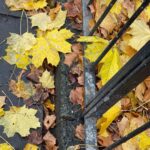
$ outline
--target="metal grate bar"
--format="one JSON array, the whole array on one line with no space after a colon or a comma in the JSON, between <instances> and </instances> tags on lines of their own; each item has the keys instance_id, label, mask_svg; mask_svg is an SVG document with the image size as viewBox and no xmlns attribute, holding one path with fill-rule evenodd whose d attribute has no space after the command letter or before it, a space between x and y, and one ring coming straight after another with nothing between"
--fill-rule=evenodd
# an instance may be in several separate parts
<instances>
[{"instance_id":1,"label":"metal grate bar","mask_svg":"<svg viewBox=\"0 0 150 150\"><path fill-rule=\"evenodd\" d=\"M102 53L93 64L93 66L96 66L102 59L107 53L115 44L117 41L124 33L134 21L140 14L148 5L150 1L150 0L145 0L137 10L127 22L119 32L116 37L112 40Z\"/></svg>"},{"instance_id":2,"label":"metal grate bar","mask_svg":"<svg viewBox=\"0 0 150 150\"><path fill-rule=\"evenodd\" d=\"M102 22L105 18L113 6L117 0L111 0L111 1L102 15L98 20L92 29L89 34L89 36L92 36Z\"/></svg>"},{"instance_id":3,"label":"metal grate bar","mask_svg":"<svg viewBox=\"0 0 150 150\"><path fill-rule=\"evenodd\" d=\"M150 57L150 42L148 42L136 55L132 57L126 65L115 75L112 79L108 81L104 87L100 90L99 91L96 95L94 99L92 99L91 103L88 104L83 114L84 115L88 114L92 109L92 108L97 107L98 103L102 102L102 98L103 100L105 96L106 98L108 94L109 95L112 90L120 84L121 84L122 80L123 80L128 77L131 72L138 66L143 63L146 58L148 58L149 55ZM129 84L127 86L129 87L133 85ZM120 90L118 91L122 90L122 88L117 90ZM135 82L133 79L135 78L131 79ZM112 103L112 102L113 101L109 102ZM103 109L102 107L101 110ZM100 111L99 109L98 111ZM142 76L141 77L142 79Z\"/></svg>"},{"instance_id":4,"label":"metal grate bar","mask_svg":"<svg viewBox=\"0 0 150 150\"><path fill-rule=\"evenodd\" d=\"M115 148L120 145L124 143L137 135L150 128L150 122L147 122L147 123L136 129L127 135L123 137L114 143L112 144L108 147L102 150L113 150L111 149Z\"/></svg>"},{"instance_id":5,"label":"metal grate bar","mask_svg":"<svg viewBox=\"0 0 150 150\"><path fill-rule=\"evenodd\" d=\"M96 94L95 83L95 72L90 70L89 66L89 62L84 58L84 79L85 89L84 102L86 106L92 99L95 95ZM84 116L85 134L85 144L89 146L86 147L86 150L97 150L97 137L96 122L96 118L94 117L88 117ZM89 21L92 17L92 15L90 11L87 6L88 6L89 0L82 0L83 18L83 35L86 36L89 34L89 27L88 25ZM84 47L86 46L85 44Z\"/></svg>"}]
</instances>

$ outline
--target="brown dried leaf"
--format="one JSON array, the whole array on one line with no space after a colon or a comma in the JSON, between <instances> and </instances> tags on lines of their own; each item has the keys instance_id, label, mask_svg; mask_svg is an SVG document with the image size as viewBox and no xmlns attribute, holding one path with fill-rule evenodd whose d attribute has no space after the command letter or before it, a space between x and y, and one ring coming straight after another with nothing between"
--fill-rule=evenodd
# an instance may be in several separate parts
<instances>
[{"instance_id":1,"label":"brown dried leaf","mask_svg":"<svg viewBox=\"0 0 150 150\"><path fill-rule=\"evenodd\" d=\"M29 98L35 94L35 89L31 83L25 83L24 81L19 79L18 81L12 80L9 82L9 88L12 92L13 94L20 98L26 99L25 100Z\"/></svg>"},{"instance_id":2,"label":"brown dried leaf","mask_svg":"<svg viewBox=\"0 0 150 150\"><path fill-rule=\"evenodd\" d=\"M129 122L128 118L124 116L120 122L117 122L117 124L119 131L120 135L123 136L124 134L124 130L129 126Z\"/></svg>"},{"instance_id":3,"label":"brown dried leaf","mask_svg":"<svg viewBox=\"0 0 150 150\"><path fill-rule=\"evenodd\" d=\"M44 135L43 140L45 141L46 145L46 150L57 150L56 141L56 139L49 131Z\"/></svg>"},{"instance_id":4,"label":"brown dried leaf","mask_svg":"<svg viewBox=\"0 0 150 150\"><path fill-rule=\"evenodd\" d=\"M144 82L147 88L150 88L150 77L147 78L147 80L146 78Z\"/></svg>"},{"instance_id":5,"label":"brown dried leaf","mask_svg":"<svg viewBox=\"0 0 150 150\"><path fill-rule=\"evenodd\" d=\"M80 74L82 75L77 78L78 82L80 85L84 85L84 74Z\"/></svg>"},{"instance_id":6,"label":"brown dried leaf","mask_svg":"<svg viewBox=\"0 0 150 150\"><path fill-rule=\"evenodd\" d=\"M146 87L144 83L141 83L136 87L135 92L135 96L141 101L143 101L144 94L146 89Z\"/></svg>"},{"instance_id":7,"label":"brown dried leaf","mask_svg":"<svg viewBox=\"0 0 150 150\"><path fill-rule=\"evenodd\" d=\"M44 120L44 125L47 130L50 128L53 128L55 124L56 118L56 116L54 115L47 115Z\"/></svg>"},{"instance_id":8,"label":"brown dried leaf","mask_svg":"<svg viewBox=\"0 0 150 150\"><path fill-rule=\"evenodd\" d=\"M41 144L43 141L42 134L40 132L36 131L32 131L28 137L28 143L34 144L37 145Z\"/></svg>"},{"instance_id":9,"label":"brown dried leaf","mask_svg":"<svg viewBox=\"0 0 150 150\"><path fill-rule=\"evenodd\" d=\"M76 89L71 90L70 95L69 97L71 102L74 104L81 104L79 105L83 106L83 97L84 91L83 87L76 87Z\"/></svg>"},{"instance_id":10,"label":"brown dried leaf","mask_svg":"<svg viewBox=\"0 0 150 150\"><path fill-rule=\"evenodd\" d=\"M150 89L147 89L145 92L143 99L145 101L146 101L150 100Z\"/></svg>"},{"instance_id":11,"label":"brown dried leaf","mask_svg":"<svg viewBox=\"0 0 150 150\"><path fill-rule=\"evenodd\" d=\"M77 56L78 55L74 52L73 52L69 54L66 54L65 57L64 64L69 65L67 66L71 66L73 62Z\"/></svg>"},{"instance_id":12,"label":"brown dried leaf","mask_svg":"<svg viewBox=\"0 0 150 150\"><path fill-rule=\"evenodd\" d=\"M111 135L110 135L106 137L100 136L99 134L98 139L98 143L103 146L106 147L108 147L111 143L112 145L113 141Z\"/></svg>"},{"instance_id":13,"label":"brown dried leaf","mask_svg":"<svg viewBox=\"0 0 150 150\"><path fill-rule=\"evenodd\" d=\"M81 124L77 125L77 126L75 130L75 136L79 139L83 141L85 138L85 133L84 126Z\"/></svg>"}]
</instances>

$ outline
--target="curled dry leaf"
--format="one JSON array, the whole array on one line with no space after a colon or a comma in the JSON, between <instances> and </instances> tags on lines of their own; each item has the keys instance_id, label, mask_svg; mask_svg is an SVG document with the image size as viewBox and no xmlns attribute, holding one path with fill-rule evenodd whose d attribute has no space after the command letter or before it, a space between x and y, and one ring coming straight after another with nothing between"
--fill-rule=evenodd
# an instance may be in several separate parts
<instances>
[{"instance_id":1,"label":"curled dry leaf","mask_svg":"<svg viewBox=\"0 0 150 150\"><path fill-rule=\"evenodd\" d=\"M28 143L31 143L37 145L41 144L43 141L43 139L41 133L37 131L32 131L28 137Z\"/></svg>"},{"instance_id":2,"label":"curled dry leaf","mask_svg":"<svg viewBox=\"0 0 150 150\"><path fill-rule=\"evenodd\" d=\"M34 67L33 65L31 68L31 69L30 73L26 76L28 80L33 81L31 82L38 83L39 81L39 76L42 76L43 71Z\"/></svg>"},{"instance_id":3,"label":"curled dry leaf","mask_svg":"<svg viewBox=\"0 0 150 150\"><path fill-rule=\"evenodd\" d=\"M76 87L76 89L71 90L70 95L69 97L71 102L74 104L81 104L79 105L83 106L83 101L84 91L83 87Z\"/></svg>"},{"instance_id":4,"label":"curled dry leaf","mask_svg":"<svg viewBox=\"0 0 150 150\"><path fill-rule=\"evenodd\" d=\"M78 44L73 44L72 47L72 53L68 54L65 55L64 65L65 64L69 66L71 66L72 65L74 60L75 60L75 58L79 57L82 53L82 48L81 44L77 43Z\"/></svg>"},{"instance_id":5,"label":"curled dry leaf","mask_svg":"<svg viewBox=\"0 0 150 150\"><path fill-rule=\"evenodd\" d=\"M135 92L135 96L141 101L143 101L144 94L146 89L146 87L144 83L141 83L136 87Z\"/></svg>"},{"instance_id":6,"label":"curled dry leaf","mask_svg":"<svg viewBox=\"0 0 150 150\"><path fill-rule=\"evenodd\" d=\"M43 140L45 141L46 145L46 150L57 150L56 141L56 139L49 131L44 135Z\"/></svg>"},{"instance_id":7,"label":"curled dry leaf","mask_svg":"<svg viewBox=\"0 0 150 150\"><path fill-rule=\"evenodd\" d=\"M82 75L77 78L78 79L78 83L81 85L84 85L84 74L80 74Z\"/></svg>"},{"instance_id":8,"label":"curled dry leaf","mask_svg":"<svg viewBox=\"0 0 150 150\"><path fill-rule=\"evenodd\" d=\"M85 137L85 133L84 126L81 124L77 125L77 126L75 130L75 136L81 140L84 141Z\"/></svg>"},{"instance_id":9,"label":"curled dry leaf","mask_svg":"<svg viewBox=\"0 0 150 150\"><path fill-rule=\"evenodd\" d=\"M98 138L98 143L103 146L106 147L107 147L113 143L113 141L111 135L107 136L109 137L104 137L99 135Z\"/></svg>"},{"instance_id":10,"label":"curled dry leaf","mask_svg":"<svg viewBox=\"0 0 150 150\"><path fill-rule=\"evenodd\" d=\"M50 128L53 128L55 124L56 118L56 116L54 115L47 115L44 120L44 125L47 130Z\"/></svg>"}]
</instances>

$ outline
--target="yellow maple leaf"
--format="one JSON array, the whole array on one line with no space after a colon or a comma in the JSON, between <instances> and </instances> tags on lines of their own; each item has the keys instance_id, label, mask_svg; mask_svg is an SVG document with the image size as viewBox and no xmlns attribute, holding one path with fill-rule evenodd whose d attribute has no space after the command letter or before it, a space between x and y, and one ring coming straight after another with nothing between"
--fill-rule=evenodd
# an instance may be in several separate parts
<instances>
[{"instance_id":1,"label":"yellow maple leaf","mask_svg":"<svg viewBox=\"0 0 150 150\"><path fill-rule=\"evenodd\" d=\"M36 65L34 66L36 67L40 67L42 64L44 59L47 58L48 62L49 63L55 66L57 66L60 60L59 53L57 52L67 53L71 52L71 44L69 42L65 41L73 36L73 33L70 31L66 29L63 29L59 31L56 29L54 30L45 32L47 33L43 35L38 37L37 40L37 42L33 47L30 55L32 56L32 64Z\"/></svg>"},{"instance_id":2,"label":"yellow maple leaf","mask_svg":"<svg viewBox=\"0 0 150 150\"><path fill-rule=\"evenodd\" d=\"M6 143L2 143L1 145L0 143L0 150L14 150L14 148L10 145Z\"/></svg>"},{"instance_id":3,"label":"yellow maple leaf","mask_svg":"<svg viewBox=\"0 0 150 150\"><path fill-rule=\"evenodd\" d=\"M118 0L114 5L110 11L111 13L120 14L122 9L122 4L123 0ZM112 0L106 0L106 4L108 5L111 1Z\"/></svg>"},{"instance_id":4,"label":"yellow maple leaf","mask_svg":"<svg viewBox=\"0 0 150 150\"><path fill-rule=\"evenodd\" d=\"M130 31L127 32L132 35L131 39L129 41L129 45L134 48L134 49L139 50L150 40L150 29L149 27L144 21L140 20L136 20L131 26L131 27Z\"/></svg>"},{"instance_id":5,"label":"yellow maple leaf","mask_svg":"<svg viewBox=\"0 0 150 150\"><path fill-rule=\"evenodd\" d=\"M33 144L27 143L24 148L23 150L38 150L38 146L37 146Z\"/></svg>"},{"instance_id":6,"label":"yellow maple leaf","mask_svg":"<svg viewBox=\"0 0 150 150\"><path fill-rule=\"evenodd\" d=\"M117 103L117 104L110 108L107 112L103 114L103 116L99 119L98 120L96 125L99 130L99 134L104 137L107 137L108 135L107 131L106 130L113 121L120 115L121 111L121 107L120 103Z\"/></svg>"},{"instance_id":7,"label":"yellow maple leaf","mask_svg":"<svg viewBox=\"0 0 150 150\"><path fill-rule=\"evenodd\" d=\"M37 26L38 26L39 29L43 31L46 31L47 30L49 25L51 22L50 16L47 15L47 13L40 13L36 14L30 17L32 23L32 27Z\"/></svg>"},{"instance_id":8,"label":"yellow maple leaf","mask_svg":"<svg viewBox=\"0 0 150 150\"><path fill-rule=\"evenodd\" d=\"M27 2L24 2L23 4L23 8L26 10L37 10L41 8L43 8L48 5L47 4L46 0L42 0L34 1L36 0L31 0Z\"/></svg>"},{"instance_id":9,"label":"yellow maple leaf","mask_svg":"<svg viewBox=\"0 0 150 150\"><path fill-rule=\"evenodd\" d=\"M39 81L41 82L43 87L46 88L50 88L51 89L55 87L54 84L54 76L51 75L50 72L49 72L46 70L45 70L42 75L43 76L39 77Z\"/></svg>"},{"instance_id":10,"label":"yellow maple leaf","mask_svg":"<svg viewBox=\"0 0 150 150\"><path fill-rule=\"evenodd\" d=\"M8 46L6 50L7 53L5 57L4 55L4 58L8 63L12 65L15 64L19 68L26 69L27 65L29 65L31 61L28 55L28 53L33 46L36 42L36 39L32 33L27 33L27 32L22 35L14 34L16 33L11 33L11 35L8 39L7 37L7 42Z\"/></svg>"},{"instance_id":11,"label":"yellow maple leaf","mask_svg":"<svg viewBox=\"0 0 150 150\"><path fill-rule=\"evenodd\" d=\"M85 50L85 55L84 55L88 60L89 58L90 62L94 62L103 51L108 44L109 42L106 40L96 36L82 36L77 40L80 42L88 42L91 44L87 44L87 46Z\"/></svg>"},{"instance_id":12,"label":"yellow maple leaf","mask_svg":"<svg viewBox=\"0 0 150 150\"><path fill-rule=\"evenodd\" d=\"M103 85L116 74L121 67L121 63L120 58L118 51L118 49L116 48L114 48L108 52L106 56L105 56L101 62L103 63L102 67L98 73L98 75L96 75L102 79L102 85Z\"/></svg>"},{"instance_id":13,"label":"yellow maple leaf","mask_svg":"<svg viewBox=\"0 0 150 150\"><path fill-rule=\"evenodd\" d=\"M16 0L18 1L14 0L5 0L6 5L10 8L10 10L14 11L26 9L24 10L34 10L35 9L36 10L44 7L48 5L47 4L46 0L40 0L36 1L32 0Z\"/></svg>"},{"instance_id":14,"label":"yellow maple leaf","mask_svg":"<svg viewBox=\"0 0 150 150\"><path fill-rule=\"evenodd\" d=\"M29 108L31 109L26 108L26 106L23 106L18 109L10 109L9 111L5 111L5 115L4 116L0 118L0 125L4 126L4 134L5 132L7 136L10 137L14 136L15 133L19 133L22 137L24 137L30 134L29 130L31 129L29 128L33 128L35 129L39 127L40 127L40 123L38 117L37 119L35 115L37 112L37 110L33 109Z\"/></svg>"},{"instance_id":15,"label":"yellow maple leaf","mask_svg":"<svg viewBox=\"0 0 150 150\"><path fill-rule=\"evenodd\" d=\"M67 11L64 11L60 9L60 10L53 21L50 17L51 16L49 16L45 13L39 13L30 17L32 22L32 27L34 26L38 26L40 30L45 31L48 29L52 30L53 29L58 29L62 26L64 25L66 18Z\"/></svg>"}]
</instances>

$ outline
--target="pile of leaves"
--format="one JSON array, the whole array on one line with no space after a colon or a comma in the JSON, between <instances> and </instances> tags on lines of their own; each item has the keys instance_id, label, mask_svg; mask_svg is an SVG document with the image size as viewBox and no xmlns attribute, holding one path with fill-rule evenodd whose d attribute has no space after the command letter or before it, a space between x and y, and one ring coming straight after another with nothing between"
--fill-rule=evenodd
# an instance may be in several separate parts
<instances>
[{"instance_id":1,"label":"pile of leaves","mask_svg":"<svg viewBox=\"0 0 150 150\"><path fill-rule=\"evenodd\" d=\"M94 36L81 36L77 39L75 44L71 44L68 40L74 37L74 33L64 27L66 18L69 18L72 28L80 30L82 29L82 13L81 0L70 1L63 4L65 11L59 3L54 8L50 8L45 0L40 0L36 1L32 0L5 0L7 6L13 11L22 10L28 17L31 21L32 27L36 28L36 34L30 33L28 31L22 34L11 33L7 40L6 55L2 58L10 64L22 70L16 80L10 80L9 85L10 91L16 96L24 101L24 106L19 107L15 106L11 106L7 111L3 108L7 95L0 97L0 125L4 126L4 132L9 137L13 137L16 132L23 137L28 137L28 142L23 150L33 149L34 150L38 149L38 145L44 142L46 150L53 150L57 149L56 139L50 131L49 129L55 127L55 119L56 121L54 99L55 101L55 82L54 80L55 74L54 70L58 65L60 61L60 53L65 54L64 64L68 65L70 69L68 78L71 84L75 84L75 88L70 92L70 100L74 105L79 104L83 110L84 106L84 71L82 49L83 49L80 43L84 42L88 43L84 55L90 62L94 62L108 44L115 36L120 29L132 15L142 2L141 0L118 0L108 15L99 27ZM150 78L147 78L144 82L139 85L132 91L111 108L97 121L98 137L98 142L100 146L106 147L121 137L122 137L138 127L139 127L150 119L149 109L150 95ZM99 63L96 69L97 81L96 86L98 90L108 82L133 55L147 42L150 40L150 7L149 5L130 27L124 35ZM117 148L119 150L147 150L150 146L150 132L148 129ZM94 18L89 21L89 28L92 28L95 23L102 14L111 0L95 0L89 7ZM43 106L45 111L45 117L43 123L46 131L43 136L38 133L38 131L34 130L30 133L30 129L36 129L41 126L41 125L36 115L37 110L32 108L34 104ZM84 125L80 124L76 128L75 136L84 141ZM8 143L0 144L0 149L15 149ZM29 72L26 77L29 81L28 83L23 81L22 77L27 71ZM79 145L74 147L74 149L80 149ZM28 122L28 124L24 124L24 122Z\"/></svg>"}]
</instances>

